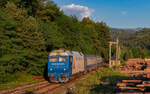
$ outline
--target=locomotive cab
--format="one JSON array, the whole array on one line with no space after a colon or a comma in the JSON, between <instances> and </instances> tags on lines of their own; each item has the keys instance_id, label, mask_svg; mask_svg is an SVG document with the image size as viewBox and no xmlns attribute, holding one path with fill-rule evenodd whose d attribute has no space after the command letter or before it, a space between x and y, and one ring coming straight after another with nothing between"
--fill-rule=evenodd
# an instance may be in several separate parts
<instances>
[{"instance_id":1,"label":"locomotive cab","mask_svg":"<svg viewBox=\"0 0 150 94\"><path fill-rule=\"evenodd\" d=\"M72 66L72 56L68 55L69 56L65 55L51 55L53 56L49 56L48 61L48 73L49 81L52 82L68 82L66 81L70 80L70 76L72 71L70 67Z\"/></svg>"}]
</instances>

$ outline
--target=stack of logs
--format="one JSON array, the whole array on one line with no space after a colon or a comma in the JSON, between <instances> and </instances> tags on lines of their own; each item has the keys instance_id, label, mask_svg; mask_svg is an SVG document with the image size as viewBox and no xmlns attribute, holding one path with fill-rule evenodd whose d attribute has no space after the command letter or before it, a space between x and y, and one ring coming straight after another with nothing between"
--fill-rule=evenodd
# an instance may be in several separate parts
<instances>
[{"instance_id":1,"label":"stack of logs","mask_svg":"<svg viewBox=\"0 0 150 94\"><path fill-rule=\"evenodd\" d=\"M144 59L129 59L125 64L125 66L120 68L122 69L120 70L129 71L130 69L130 71L143 70L145 67L147 63L146 63Z\"/></svg>"},{"instance_id":2,"label":"stack of logs","mask_svg":"<svg viewBox=\"0 0 150 94\"><path fill-rule=\"evenodd\" d=\"M130 59L126 62L125 66L121 67L120 68L121 71L128 74L130 77L129 76L130 80L122 80L122 81L117 83L116 85L117 89L116 87L117 92L121 92L116 94L144 94L142 93L146 94L150 94L150 59ZM133 75L130 75L131 74Z\"/></svg>"},{"instance_id":3,"label":"stack of logs","mask_svg":"<svg viewBox=\"0 0 150 94\"><path fill-rule=\"evenodd\" d=\"M125 66L119 68L120 71L129 72L131 72L135 74L136 76L136 74L140 75L138 74L146 75L148 79L149 77L150 79L150 59L129 59L125 64Z\"/></svg>"},{"instance_id":4,"label":"stack of logs","mask_svg":"<svg viewBox=\"0 0 150 94\"><path fill-rule=\"evenodd\" d=\"M146 73L147 78L149 78L150 80L150 59L147 59L145 60L146 64L146 68L144 70L147 74Z\"/></svg>"},{"instance_id":5,"label":"stack of logs","mask_svg":"<svg viewBox=\"0 0 150 94\"><path fill-rule=\"evenodd\" d=\"M122 82L117 83L117 91L120 92L116 94L128 94L129 92L129 94L133 93L138 94L143 94L145 92L149 92L150 88L150 81L136 80L122 80Z\"/></svg>"}]
</instances>

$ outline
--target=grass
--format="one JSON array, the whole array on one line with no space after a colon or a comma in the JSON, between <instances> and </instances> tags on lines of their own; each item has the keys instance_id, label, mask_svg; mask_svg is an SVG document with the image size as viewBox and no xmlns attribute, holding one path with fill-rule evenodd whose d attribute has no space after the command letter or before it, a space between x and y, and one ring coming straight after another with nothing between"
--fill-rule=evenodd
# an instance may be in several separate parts
<instances>
[{"instance_id":1,"label":"grass","mask_svg":"<svg viewBox=\"0 0 150 94\"><path fill-rule=\"evenodd\" d=\"M42 80L34 80L32 77L32 75L29 75L25 73L16 73L18 74L13 74L17 76L15 76L16 78L15 79L9 82L2 84L0 84L0 89L5 89L10 90L15 89L10 87L20 86L18 85L23 85L34 82L38 82Z\"/></svg>"},{"instance_id":2,"label":"grass","mask_svg":"<svg viewBox=\"0 0 150 94\"><path fill-rule=\"evenodd\" d=\"M32 91L38 88L36 87L29 87L31 88L27 88L26 91Z\"/></svg>"},{"instance_id":3,"label":"grass","mask_svg":"<svg viewBox=\"0 0 150 94\"><path fill-rule=\"evenodd\" d=\"M121 80L126 79L127 79L129 78L125 75L119 72L113 71L115 70L110 69L106 68L108 69L104 69L103 71L95 73L94 75L89 76L86 80L80 81L75 85L73 89L69 94L109 94L113 92L114 88L113 82L114 83ZM104 82L108 82L112 84L112 85L107 86L103 86L99 84L103 82L104 84Z\"/></svg>"}]
</instances>

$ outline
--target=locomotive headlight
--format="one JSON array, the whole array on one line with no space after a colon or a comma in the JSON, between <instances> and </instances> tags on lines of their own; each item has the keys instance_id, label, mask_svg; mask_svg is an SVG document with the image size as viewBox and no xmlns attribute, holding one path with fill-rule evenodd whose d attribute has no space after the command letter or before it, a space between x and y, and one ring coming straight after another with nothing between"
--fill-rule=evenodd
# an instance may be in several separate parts
<instances>
[{"instance_id":1,"label":"locomotive headlight","mask_svg":"<svg viewBox=\"0 0 150 94\"><path fill-rule=\"evenodd\" d=\"M52 68L50 68L50 71L52 71Z\"/></svg>"},{"instance_id":2,"label":"locomotive headlight","mask_svg":"<svg viewBox=\"0 0 150 94\"><path fill-rule=\"evenodd\" d=\"M64 68L64 72L66 69L67 68Z\"/></svg>"}]
</instances>

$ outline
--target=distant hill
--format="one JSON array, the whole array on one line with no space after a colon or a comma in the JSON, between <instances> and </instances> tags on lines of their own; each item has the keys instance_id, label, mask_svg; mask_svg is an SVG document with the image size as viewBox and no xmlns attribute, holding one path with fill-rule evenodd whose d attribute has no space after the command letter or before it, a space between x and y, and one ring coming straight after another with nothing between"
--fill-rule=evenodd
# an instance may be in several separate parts
<instances>
[{"instance_id":1,"label":"distant hill","mask_svg":"<svg viewBox=\"0 0 150 94\"><path fill-rule=\"evenodd\" d=\"M110 31L112 39L113 40L115 40L118 35L119 39L124 40L129 39L130 36L136 32L136 29L121 29L115 28L111 28L111 33Z\"/></svg>"},{"instance_id":2,"label":"distant hill","mask_svg":"<svg viewBox=\"0 0 150 94\"><path fill-rule=\"evenodd\" d=\"M142 50L146 50L147 55L150 55L150 28L144 28L128 29L121 29L111 28L111 33L110 31L112 39L113 40L115 40L118 35L120 43L120 44L124 46L125 47L129 47L127 48L133 47L138 48Z\"/></svg>"},{"instance_id":3,"label":"distant hill","mask_svg":"<svg viewBox=\"0 0 150 94\"><path fill-rule=\"evenodd\" d=\"M144 29L142 28L138 27L140 28L111 28L111 30L118 30L116 31L121 30L127 32L134 32Z\"/></svg>"}]
</instances>

